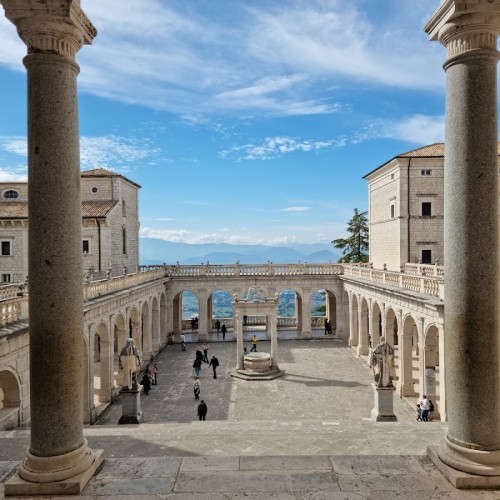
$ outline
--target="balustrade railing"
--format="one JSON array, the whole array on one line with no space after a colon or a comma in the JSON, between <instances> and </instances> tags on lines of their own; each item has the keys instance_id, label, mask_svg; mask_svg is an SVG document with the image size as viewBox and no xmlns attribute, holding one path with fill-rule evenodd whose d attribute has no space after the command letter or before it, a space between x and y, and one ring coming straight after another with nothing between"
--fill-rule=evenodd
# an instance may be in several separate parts
<instances>
[{"instance_id":1,"label":"balustrade railing","mask_svg":"<svg viewBox=\"0 0 500 500\"><path fill-rule=\"evenodd\" d=\"M352 276L362 278L372 282L381 283L434 296L444 301L444 271L442 267L418 264L405 264L403 268L405 272L398 272L383 270L371 269L368 264L361 265L343 264L343 274L346 276Z\"/></svg>"},{"instance_id":2,"label":"balustrade railing","mask_svg":"<svg viewBox=\"0 0 500 500\"><path fill-rule=\"evenodd\" d=\"M19 297L11 298L11 299L0 302L0 327L10 324L27 317L27 313L28 309L27 304L27 298Z\"/></svg>"}]
</instances>

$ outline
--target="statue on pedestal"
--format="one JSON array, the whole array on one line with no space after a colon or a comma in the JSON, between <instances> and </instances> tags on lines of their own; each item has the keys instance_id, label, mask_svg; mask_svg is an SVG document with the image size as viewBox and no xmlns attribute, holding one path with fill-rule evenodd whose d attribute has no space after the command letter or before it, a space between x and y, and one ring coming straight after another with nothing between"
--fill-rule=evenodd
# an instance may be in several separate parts
<instances>
[{"instance_id":1,"label":"statue on pedestal","mask_svg":"<svg viewBox=\"0 0 500 500\"><path fill-rule=\"evenodd\" d=\"M137 379L137 373L140 369L141 362L139 350L135 347L133 338L127 339L127 343L120 353L119 358L119 366L122 371L123 369L123 377L122 382L123 388L136 390L138 388Z\"/></svg>"},{"instance_id":2,"label":"statue on pedestal","mask_svg":"<svg viewBox=\"0 0 500 500\"><path fill-rule=\"evenodd\" d=\"M394 349L390 344L385 341L385 337L380 337L380 343L373 349L371 357L371 362L373 369L375 382L375 386L381 388L393 388L392 377L392 373L394 365Z\"/></svg>"}]
</instances>

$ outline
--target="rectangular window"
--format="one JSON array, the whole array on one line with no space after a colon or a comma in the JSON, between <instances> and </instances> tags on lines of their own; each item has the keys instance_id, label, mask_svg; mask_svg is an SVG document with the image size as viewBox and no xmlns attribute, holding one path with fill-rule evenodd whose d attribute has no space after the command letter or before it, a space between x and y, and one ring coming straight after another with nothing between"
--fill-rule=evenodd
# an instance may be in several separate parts
<instances>
[{"instance_id":1,"label":"rectangular window","mask_svg":"<svg viewBox=\"0 0 500 500\"><path fill-rule=\"evenodd\" d=\"M5 240L3 241L1 241L1 255L4 256L8 256L12 255L11 252L11 241Z\"/></svg>"},{"instance_id":2,"label":"rectangular window","mask_svg":"<svg viewBox=\"0 0 500 500\"><path fill-rule=\"evenodd\" d=\"M126 217L126 204L125 200L122 200L122 216L125 217Z\"/></svg>"},{"instance_id":3,"label":"rectangular window","mask_svg":"<svg viewBox=\"0 0 500 500\"><path fill-rule=\"evenodd\" d=\"M1 274L0 279L1 279L1 283L11 283L12 279L11 278L11 274Z\"/></svg>"},{"instance_id":4,"label":"rectangular window","mask_svg":"<svg viewBox=\"0 0 500 500\"><path fill-rule=\"evenodd\" d=\"M432 250L422 250L421 253L421 263L424 264L431 264L432 262Z\"/></svg>"},{"instance_id":5,"label":"rectangular window","mask_svg":"<svg viewBox=\"0 0 500 500\"><path fill-rule=\"evenodd\" d=\"M391 204L390 208L391 212L391 218L394 218L395 216L395 208L394 204Z\"/></svg>"},{"instance_id":6,"label":"rectangular window","mask_svg":"<svg viewBox=\"0 0 500 500\"><path fill-rule=\"evenodd\" d=\"M90 240L86 239L85 238L82 242L83 246L83 254L89 254L90 252Z\"/></svg>"},{"instance_id":7,"label":"rectangular window","mask_svg":"<svg viewBox=\"0 0 500 500\"><path fill-rule=\"evenodd\" d=\"M429 218L432 214L432 203L430 202L422 202L421 209L422 207L422 211L421 215L424 216L429 216Z\"/></svg>"},{"instance_id":8,"label":"rectangular window","mask_svg":"<svg viewBox=\"0 0 500 500\"><path fill-rule=\"evenodd\" d=\"M428 169L425 169L421 170L421 175L424 176L431 176L432 174L432 170Z\"/></svg>"}]
</instances>

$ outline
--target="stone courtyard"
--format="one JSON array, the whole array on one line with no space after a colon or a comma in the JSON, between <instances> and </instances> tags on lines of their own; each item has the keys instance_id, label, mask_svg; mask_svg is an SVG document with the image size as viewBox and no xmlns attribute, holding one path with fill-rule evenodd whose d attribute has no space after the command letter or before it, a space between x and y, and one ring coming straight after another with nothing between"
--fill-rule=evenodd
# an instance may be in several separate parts
<instances>
[{"instance_id":1,"label":"stone courtyard","mask_svg":"<svg viewBox=\"0 0 500 500\"><path fill-rule=\"evenodd\" d=\"M193 395L193 362L198 343L188 343L185 353L178 344L166 346L156 359L160 369L158 383L141 402L145 418L143 425L117 426L122 409L118 401L105 411L96 425L84 427L84 435L93 449L105 449L105 462L83 493L88 498L131 499L166 498L175 500L220 499L353 499L445 499L500 498L500 492L455 490L426 457L426 447L439 442L446 430L446 424L439 422L421 423L415 421L414 410L407 401L394 397L394 408L398 421L394 423L376 423L369 420L373 403L372 373L365 361L339 339L318 337L313 340L280 340L278 346L279 366L287 372L284 377L271 381L246 381L232 378L229 373L236 364L236 342L209 342L209 357L214 353L220 361L217 379L213 379L212 370L204 363L200 376L202 397L209 406L207 422L198 422L196 415L197 402ZM13 474L29 443L29 429L0 432L0 479L2 483ZM259 340L258 351L269 352L271 343Z\"/></svg>"}]
</instances>

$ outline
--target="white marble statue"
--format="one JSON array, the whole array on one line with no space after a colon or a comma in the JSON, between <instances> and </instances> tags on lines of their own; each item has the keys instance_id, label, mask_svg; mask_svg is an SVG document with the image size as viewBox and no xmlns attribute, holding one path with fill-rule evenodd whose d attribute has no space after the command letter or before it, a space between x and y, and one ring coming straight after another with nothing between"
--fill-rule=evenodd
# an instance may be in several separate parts
<instances>
[{"instance_id":1,"label":"white marble statue","mask_svg":"<svg viewBox=\"0 0 500 500\"><path fill-rule=\"evenodd\" d=\"M380 343L373 349L371 357L371 363L373 368L376 387L386 387L393 388L392 379L392 374L394 363L394 349L390 344L385 341L385 337L380 337Z\"/></svg>"},{"instance_id":2,"label":"white marble statue","mask_svg":"<svg viewBox=\"0 0 500 500\"><path fill-rule=\"evenodd\" d=\"M131 389L137 389L137 379L136 375L140 368L141 362L139 350L135 346L132 338L127 339L127 343L120 353L119 360L119 366L123 373L122 384L124 388Z\"/></svg>"}]
</instances>

